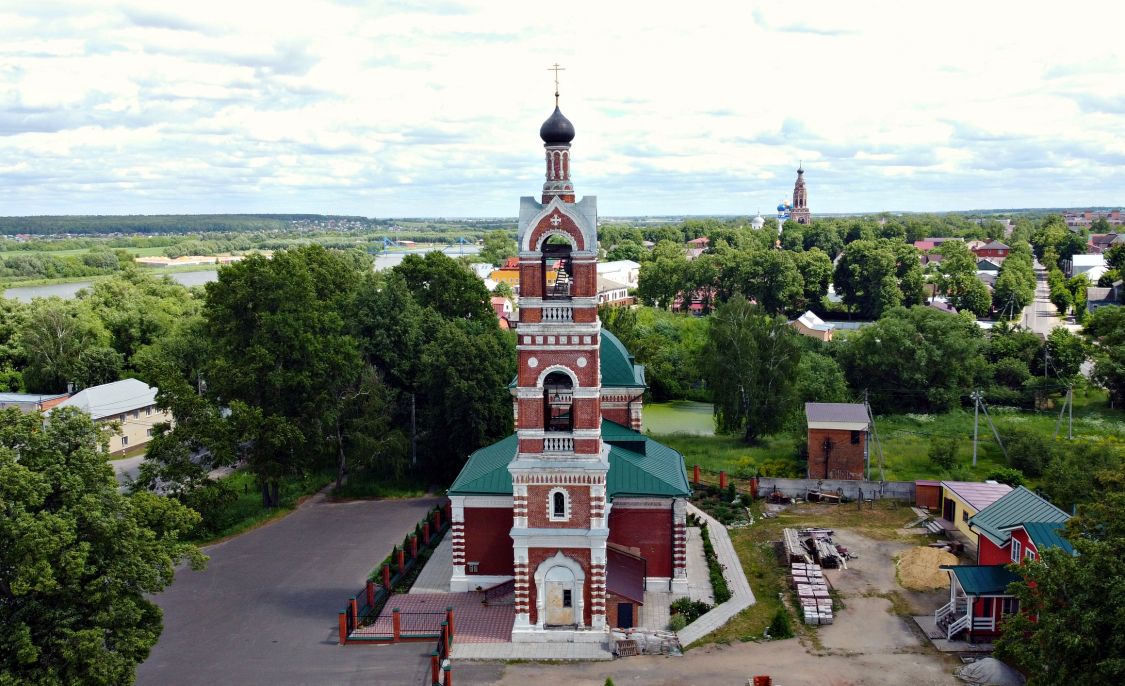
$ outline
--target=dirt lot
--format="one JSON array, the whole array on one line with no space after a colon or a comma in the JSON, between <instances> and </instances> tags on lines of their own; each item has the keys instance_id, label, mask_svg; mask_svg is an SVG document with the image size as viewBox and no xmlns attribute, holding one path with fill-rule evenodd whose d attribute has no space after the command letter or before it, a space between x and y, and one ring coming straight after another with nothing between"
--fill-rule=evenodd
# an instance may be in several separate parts
<instances>
[{"instance_id":1,"label":"dirt lot","mask_svg":"<svg viewBox=\"0 0 1125 686\"><path fill-rule=\"evenodd\" d=\"M909 613L931 612L943 603L944 592L918 593L904 590L896 580L893 556L911 547L910 543L874 539L856 531L837 529L836 542L848 547L858 558L849 562L849 570L830 570L826 573L845 606L837 615L835 624L819 628L804 638L764 643L749 642L707 646L689 651L682 657L672 658L640 656L607 663L575 664L509 664L498 681L474 681L468 669L458 684L496 683L511 686L523 686L528 683L565 684L569 686L602 686L608 676L619 686L630 684L681 686L724 684L741 686L753 675L770 674L778 686L947 686L960 683L951 674L960 663L933 650L909 620Z\"/></svg>"}]
</instances>

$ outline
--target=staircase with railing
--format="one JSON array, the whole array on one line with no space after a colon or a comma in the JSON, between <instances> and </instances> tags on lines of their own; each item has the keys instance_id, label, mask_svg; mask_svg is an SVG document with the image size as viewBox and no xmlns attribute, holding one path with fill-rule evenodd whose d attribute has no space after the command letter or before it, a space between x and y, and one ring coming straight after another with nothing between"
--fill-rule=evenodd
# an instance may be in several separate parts
<instances>
[{"instance_id":1,"label":"staircase with railing","mask_svg":"<svg viewBox=\"0 0 1125 686\"><path fill-rule=\"evenodd\" d=\"M482 599L481 601L483 605L510 605L514 604L514 598L515 580L511 579L481 591Z\"/></svg>"},{"instance_id":2,"label":"staircase with railing","mask_svg":"<svg viewBox=\"0 0 1125 686\"><path fill-rule=\"evenodd\" d=\"M950 640L961 631L969 628L970 618L967 598L959 597L935 611L935 619L938 629L945 633L947 639Z\"/></svg>"}]
</instances>

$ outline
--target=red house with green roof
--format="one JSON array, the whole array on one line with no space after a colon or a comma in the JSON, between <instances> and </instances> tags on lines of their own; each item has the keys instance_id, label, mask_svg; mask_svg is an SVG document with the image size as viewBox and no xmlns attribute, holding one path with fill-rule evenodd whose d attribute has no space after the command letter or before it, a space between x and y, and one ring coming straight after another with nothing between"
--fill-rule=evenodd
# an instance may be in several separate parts
<instances>
[{"instance_id":1,"label":"red house with green roof","mask_svg":"<svg viewBox=\"0 0 1125 686\"><path fill-rule=\"evenodd\" d=\"M597 199L588 196L577 202L570 176L570 145L575 129L555 104L555 111L539 130L546 152L547 176L541 198L522 197L518 225L521 313L517 328L518 372L511 387L516 417L516 434L473 453L449 490L452 507L453 555L452 591L484 589L512 582L515 601L513 641L603 641L607 628L638 625L646 590L687 594L685 503L690 491L682 455L638 432L642 423L643 369L613 335L602 329L597 313ZM548 264L559 271L553 282L547 280Z\"/></svg>"},{"instance_id":2,"label":"red house with green roof","mask_svg":"<svg viewBox=\"0 0 1125 686\"><path fill-rule=\"evenodd\" d=\"M937 624L949 640L963 633L969 641L990 641L999 635L1004 616L1019 612L1019 600L1007 591L1008 585L1020 578L1006 567L1029 559L1040 560L1040 552L1048 547L1058 547L1074 555L1074 547L1060 534L1070 515L1021 485L1001 497L968 520L969 527L978 534L977 565L942 566L950 575L950 602L934 613Z\"/></svg>"}]
</instances>

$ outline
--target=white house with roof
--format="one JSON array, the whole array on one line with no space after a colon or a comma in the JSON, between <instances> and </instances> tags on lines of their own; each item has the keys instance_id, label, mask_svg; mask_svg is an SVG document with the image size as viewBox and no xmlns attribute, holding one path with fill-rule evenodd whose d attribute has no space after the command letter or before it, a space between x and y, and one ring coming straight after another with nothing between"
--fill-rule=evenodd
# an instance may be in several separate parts
<instances>
[{"instance_id":1,"label":"white house with roof","mask_svg":"<svg viewBox=\"0 0 1125 686\"><path fill-rule=\"evenodd\" d=\"M601 262L597 264L597 276L602 279L622 285L628 289L635 289L638 285L640 264L631 260L617 260L608 262Z\"/></svg>"},{"instance_id":2,"label":"white house with roof","mask_svg":"<svg viewBox=\"0 0 1125 686\"><path fill-rule=\"evenodd\" d=\"M101 425L117 424L117 430L110 438L109 451L113 454L120 454L148 443L153 435L153 426L162 423L173 423L173 418L171 414L156 407L156 396L158 389L136 379L128 379L91 387L76 393L57 405L52 410L63 407L74 407L88 414L95 423Z\"/></svg>"},{"instance_id":3,"label":"white house with roof","mask_svg":"<svg viewBox=\"0 0 1125 686\"><path fill-rule=\"evenodd\" d=\"M803 335L815 338L822 341L831 341L836 326L823 320L811 311L807 311L789 324L798 332Z\"/></svg>"},{"instance_id":4,"label":"white house with roof","mask_svg":"<svg viewBox=\"0 0 1125 686\"><path fill-rule=\"evenodd\" d=\"M1071 265L1070 273L1071 277L1079 276L1084 274L1091 284L1096 285L1101 276L1104 275L1109 268L1103 254L1077 254L1072 256L1070 261Z\"/></svg>"}]
</instances>

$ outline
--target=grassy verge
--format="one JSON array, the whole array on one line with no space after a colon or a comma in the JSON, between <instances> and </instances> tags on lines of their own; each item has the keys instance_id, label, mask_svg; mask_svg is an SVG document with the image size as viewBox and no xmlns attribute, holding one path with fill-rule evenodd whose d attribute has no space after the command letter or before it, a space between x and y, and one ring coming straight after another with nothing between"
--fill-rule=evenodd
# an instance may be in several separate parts
<instances>
[{"instance_id":1,"label":"grassy verge","mask_svg":"<svg viewBox=\"0 0 1125 686\"><path fill-rule=\"evenodd\" d=\"M747 446L739 437L728 435L706 436L675 435L654 435L657 440L681 452L685 458L685 463L690 472L692 465L699 464L704 470L713 471L726 470L729 474L752 476L756 467L764 474L778 475L803 473L804 466L796 460L796 439L790 435L767 436L758 446Z\"/></svg>"},{"instance_id":2,"label":"grassy verge","mask_svg":"<svg viewBox=\"0 0 1125 686\"><path fill-rule=\"evenodd\" d=\"M235 491L236 498L224 507L222 518L224 525L212 535L194 541L200 544L209 544L244 532L283 516L295 509L303 497L312 495L326 487L332 480L331 472L316 472L303 477L288 477L282 480L279 487L280 506L276 508L264 508L261 502L261 493L256 476L246 471L238 471L222 480Z\"/></svg>"},{"instance_id":3,"label":"grassy verge","mask_svg":"<svg viewBox=\"0 0 1125 686\"><path fill-rule=\"evenodd\" d=\"M426 478L419 476L406 476L401 479L386 478L381 475L373 473L360 472L349 476L348 480L340 489L333 489L331 496L334 500L411 498L425 496L428 489Z\"/></svg>"}]
</instances>

